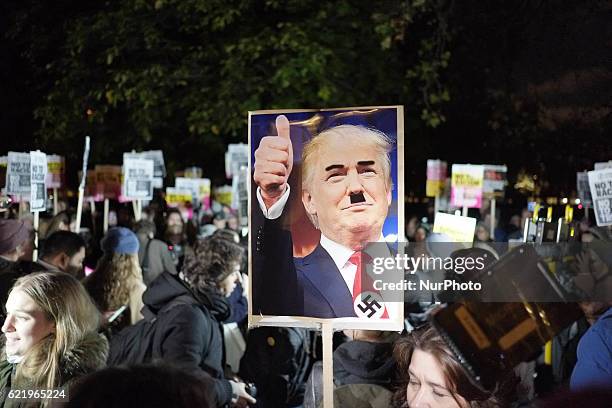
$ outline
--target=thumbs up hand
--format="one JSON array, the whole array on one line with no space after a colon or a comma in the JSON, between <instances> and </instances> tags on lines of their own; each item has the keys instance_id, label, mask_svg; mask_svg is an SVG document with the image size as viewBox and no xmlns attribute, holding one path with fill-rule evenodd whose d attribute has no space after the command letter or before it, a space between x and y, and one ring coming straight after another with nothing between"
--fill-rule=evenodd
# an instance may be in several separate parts
<instances>
[{"instance_id":1,"label":"thumbs up hand","mask_svg":"<svg viewBox=\"0 0 612 408\"><path fill-rule=\"evenodd\" d=\"M254 175L254 181L260 188L261 194L267 209L269 208L276 203L287 189L287 181L291 173L293 165L293 154L292 143L290 137L290 125L288 120L285 115L281 115L276 118L276 124L277 136L266 136L261 139L259 146L255 152Z\"/></svg>"}]
</instances>

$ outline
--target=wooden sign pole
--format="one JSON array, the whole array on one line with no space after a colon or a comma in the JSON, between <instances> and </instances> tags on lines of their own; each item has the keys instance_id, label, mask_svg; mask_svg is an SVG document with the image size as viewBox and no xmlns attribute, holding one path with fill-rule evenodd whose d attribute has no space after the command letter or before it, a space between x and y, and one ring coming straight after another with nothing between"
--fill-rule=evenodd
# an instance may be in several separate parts
<instances>
[{"instance_id":1,"label":"wooden sign pole","mask_svg":"<svg viewBox=\"0 0 612 408\"><path fill-rule=\"evenodd\" d=\"M490 203L490 239L495 242L495 230L496 210L496 202L495 198L491 198Z\"/></svg>"},{"instance_id":2,"label":"wooden sign pole","mask_svg":"<svg viewBox=\"0 0 612 408\"><path fill-rule=\"evenodd\" d=\"M329 322L324 322L322 325L323 361L323 408L333 408L333 393L334 389L333 376L333 323Z\"/></svg>"},{"instance_id":3,"label":"wooden sign pole","mask_svg":"<svg viewBox=\"0 0 612 408\"><path fill-rule=\"evenodd\" d=\"M59 210L58 205L58 188L53 188L53 214L54 216L58 214Z\"/></svg>"},{"instance_id":4,"label":"wooden sign pole","mask_svg":"<svg viewBox=\"0 0 612 408\"><path fill-rule=\"evenodd\" d=\"M106 198L104 200L104 206L103 225L103 234L107 234L106 233L108 230L109 209L109 200L110 199Z\"/></svg>"},{"instance_id":5,"label":"wooden sign pole","mask_svg":"<svg viewBox=\"0 0 612 408\"><path fill-rule=\"evenodd\" d=\"M32 256L32 260L33 262L37 262L38 258L38 253L39 253L38 249L39 243L39 223L40 213L38 212L34 212L33 217L34 240L34 248Z\"/></svg>"}]
</instances>

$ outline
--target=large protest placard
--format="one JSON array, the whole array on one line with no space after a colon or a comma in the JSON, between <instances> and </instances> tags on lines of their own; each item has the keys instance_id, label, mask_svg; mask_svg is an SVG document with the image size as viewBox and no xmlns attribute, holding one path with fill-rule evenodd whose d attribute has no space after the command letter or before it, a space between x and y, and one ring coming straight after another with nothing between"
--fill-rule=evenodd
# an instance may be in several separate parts
<instances>
[{"instance_id":1,"label":"large protest placard","mask_svg":"<svg viewBox=\"0 0 612 408\"><path fill-rule=\"evenodd\" d=\"M192 200L194 200L196 205L201 207L206 210L210 208L211 184L210 179L204 178L198 178L176 177L175 182L175 188L179 190L186 190L191 192L192 196Z\"/></svg>"},{"instance_id":2,"label":"large protest placard","mask_svg":"<svg viewBox=\"0 0 612 408\"><path fill-rule=\"evenodd\" d=\"M228 179L238 175L242 167L248 167L249 151L249 146L246 144L240 143L238 144L229 144L228 149L225 155L225 164L226 176Z\"/></svg>"},{"instance_id":3,"label":"large protest placard","mask_svg":"<svg viewBox=\"0 0 612 408\"><path fill-rule=\"evenodd\" d=\"M447 162L439 160L435 160L429 159L427 162L427 170L426 193L426 197L439 197L443 192L445 187L445 183L447 178Z\"/></svg>"},{"instance_id":4,"label":"large protest placard","mask_svg":"<svg viewBox=\"0 0 612 408\"><path fill-rule=\"evenodd\" d=\"M462 243L472 243L474 238L476 223L476 219L474 218L438 212L435 216L433 231L435 233L439 233L444 234L451 238L453 242Z\"/></svg>"},{"instance_id":5,"label":"large protest placard","mask_svg":"<svg viewBox=\"0 0 612 408\"><path fill-rule=\"evenodd\" d=\"M153 173L154 173L153 184L153 188L163 188L163 180L166 175L165 163L162 150L151 150L149 151L124 153L124 161L126 158L131 159L146 159L153 160L154 164Z\"/></svg>"},{"instance_id":6,"label":"large protest placard","mask_svg":"<svg viewBox=\"0 0 612 408\"><path fill-rule=\"evenodd\" d=\"M30 153L9 152L7 162L6 189L7 194L14 195L18 195L26 197L29 199L31 186L30 163Z\"/></svg>"},{"instance_id":7,"label":"large protest placard","mask_svg":"<svg viewBox=\"0 0 612 408\"><path fill-rule=\"evenodd\" d=\"M507 182L507 165L484 165L483 193L483 197L487 199L502 198L504 197L504 193Z\"/></svg>"},{"instance_id":8,"label":"large protest placard","mask_svg":"<svg viewBox=\"0 0 612 408\"><path fill-rule=\"evenodd\" d=\"M64 157L57 155L47 155L47 168L46 187L50 189L58 189L63 187L64 180L65 174L65 161Z\"/></svg>"},{"instance_id":9,"label":"large protest placard","mask_svg":"<svg viewBox=\"0 0 612 408\"><path fill-rule=\"evenodd\" d=\"M166 193L165 198L166 202L169 207L175 207L175 208L188 203L191 204L192 200L192 191L184 189L180 189L175 187L166 187Z\"/></svg>"},{"instance_id":10,"label":"large protest placard","mask_svg":"<svg viewBox=\"0 0 612 408\"><path fill-rule=\"evenodd\" d=\"M241 226L248 226L248 198L249 174L248 167L243 167L238 174L234 174L232 186L233 191L232 196L233 201L231 207L237 210Z\"/></svg>"},{"instance_id":11,"label":"large protest placard","mask_svg":"<svg viewBox=\"0 0 612 408\"><path fill-rule=\"evenodd\" d=\"M151 200L153 196L154 160L146 159L136 159L124 158L123 167L123 183L122 188L123 196L129 200Z\"/></svg>"},{"instance_id":12,"label":"large protest placard","mask_svg":"<svg viewBox=\"0 0 612 408\"><path fill-rule=\"evenodd\" d=\"M594 170L603 170L608 168L612 168L612 160L611 160L607 162L598 162L594 163Z\"/></svg>"},{"instance_id":13,"label":"large protest placard","mask_svg":"<svg viewBox=\"0 0 612 408\"><path fill-rule=\"evenodd\" d=\"M122 170L121 166L115 165L95 165L95 171L97 179L97 194L103 196L100 198L117 199L121 196L122 182Z\"/></svg>"},{"instance_id":14,"label":"large protest placard","mask_svg":"<svg viewBox=\"0 0 612 408\"><path fill-rule=\"evenodd\" d=\"M31 178L30 197L30 212L38 212L46 210L46 200L47 194L45 182L47 171L47 159L46 154L38 151L34 152L30 152L30 174Z\"/></svg>"},{"instance_id":15,"label":"large protest placard","mask_svg":"<svg viewBox=\"0 0 612 408\"><path fill-rule=\"evenodd\" d=\"M582 172L577 172L577 193L578 197L583 205L587 207L592 207L592 198L590 190L589 182L588 177L588 171Z\"/></svg>"},{"instance_id":16,"label":"large protest placard","mask_svg":"<svg viewBox=\"0 0 612 408\"><path fill-rule=\"evenodd\" d=\"M386 237L404 236L403 107L393 106L320 110L261 111L249 113L250 183L254 184L250 191L250 275L249 320L251 324L325 327L382 330L401 330L403 323L403 293L401 289L401 302L389 301L372 283L398 271L394 269L381 271L379 275L371 275L368 267L372 257L363 257L357 249L378 245L389 255L390 249L384 241ZM341 248L346 257L342 261L331 248Z\"/></svg>"},{"instance_id":17,"label":"large protest placard","mask_svg":"<svg viewBox=\"0 0 612 408\"><path fill-rule=\"evenodd\" d=\"M612 168L607 169L597 170L588 172L588 176L596 220L598 226L607 226L612 225Z\"/></svg>"},{"instance_id":18,"label":"large protest placard","mask_svg":"<svg viewBox=\"0 0 612 408\"><path fill-rule=\"evenodd\" d=\"M214 200L219 203L228 207L232 205L233 197L233 191L232 186L228 185L220 186L214 188Z\"/></svg>"},{"instance_id":19,"label":"large protest placard","mask_svg":"<svg viewBox=\"0 0 612 408\"><path fill-rule=\"evenodd\" d=\"M451 205L457 207L481 208L482 203L484 172L484 166L480 165L460 164L452 164L451 189Z\"/></svg>"}]
</instances>

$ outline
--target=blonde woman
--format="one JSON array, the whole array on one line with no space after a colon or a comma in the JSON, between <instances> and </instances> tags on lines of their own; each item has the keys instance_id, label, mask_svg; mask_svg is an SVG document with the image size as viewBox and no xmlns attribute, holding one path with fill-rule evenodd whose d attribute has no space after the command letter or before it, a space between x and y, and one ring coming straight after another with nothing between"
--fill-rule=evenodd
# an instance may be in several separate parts
<instances>
[{"instance_id":1,"label":"blonde woman","mask_svg":"<svg viewBox=\"0 0 612 408\"><path fill-rule=\"evenodd\" d=\"M109 230L101 243L104 254L98 263L95 271L84 280L84 285L101 312L107 317L126 305L128 309L126 321L121 322L121 326L130 325L142 319L141 310L143 306L142 295L146 288L144 283L138 258L139 242L137 236L129 229L122 227L117 227Z\"/></svg>"},{"instance_id":2,"label":"blonde woman","mask_svg":"<svg viewBox=\"0 0 612 408\"><path fill-rule=\"evenodd\" d=\"M72 382L79 377L104 367L108 352L108 344L105 338L97 333L99 314L87 293L79 282L72 276L62 272L45 272L28 275L18 279L10 292L6 305L7 314L2 328L4 345L0 359L0 407L18 407L27 405L20 394L29 390L58 390ZM39 399L36 406L46 404Z\"/></svg>"}]
</instances>

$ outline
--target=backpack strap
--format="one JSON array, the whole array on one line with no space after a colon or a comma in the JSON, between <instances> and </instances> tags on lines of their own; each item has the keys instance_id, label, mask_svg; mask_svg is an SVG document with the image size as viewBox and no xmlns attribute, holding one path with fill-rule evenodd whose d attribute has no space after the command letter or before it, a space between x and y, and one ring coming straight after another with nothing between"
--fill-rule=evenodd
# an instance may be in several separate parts
<instances>
[{"instance_id":1,"label":"backpack strap","mask_svg":"<svg viewBox=\"0 0 612 408\"><path fill-rule=\"evenodd\" d=\"M149 238L145 247L143 258L140 264L141 269L144 270L147 268L148 268L149 258L149 251L150 245L153 239Z\"/></svg>"}]
</instances>

